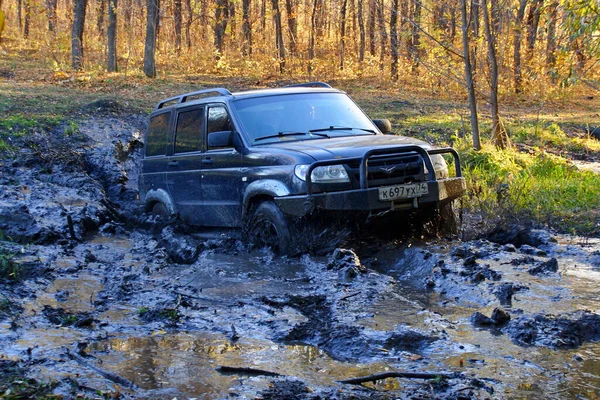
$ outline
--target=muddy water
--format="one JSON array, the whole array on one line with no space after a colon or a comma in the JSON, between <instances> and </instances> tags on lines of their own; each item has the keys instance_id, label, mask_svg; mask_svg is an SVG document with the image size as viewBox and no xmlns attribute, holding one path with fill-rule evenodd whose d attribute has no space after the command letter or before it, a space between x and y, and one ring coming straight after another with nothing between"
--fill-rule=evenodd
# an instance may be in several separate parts
<instances>
[{"instance_id":1,"label":"muddy water","mask_svg":"<svg viewBox=\"0 0 600 400\"><path fill-rule=\"evenodd\" d=\"M266 376L224 375L215 370L220 366L255 368L298 379L323 397L343 387L338 380L388 371L460 372L469 378L482 378L498 398L591 398L600 396L600 343L585 343L576 349L552 349L539 346L525 347L515 344L502 328L475 328L469 319L475 311L488 315L500 304L489 288L507 281L528 287L514 294L511 305L503 307L514 317L534 313L559 314L581 309L599 312L600 242L564 236L535 250L536 256L484 242L464 243L440 241L387 246L382 250L360 258L371 270L351 278L345 269L332 266L328 257L277 258L268 252L234 252L204 251L193 265L171 264L154 237L138 233L118 236L97 235L61 255L47 260L58 275L53 279L29 284L35 292L26 303L16 331L4 322L0 329L6 336L0 342L5 358L40 360L35 373L47 379L76 378L81 386L113 391L119 386L65 356L66 349L82 349L87 361L133 382L139 388L129 394L137 398L255 398L270 387L274 378ZM463 260L452 255L457 246L466 246L479 253L477 262L502 275L501 281L472 282L446 279L429 288L425 283L443 260L447 268L462 268ZM61 309L68 315L93 315L93 326L77 327L49 322L43 315L44 308ZM387 379L372 387L384 394L387 389L399 397L409 396L421 384L411 380ZM526 268L554 257L558 259L559 273L532 276ZM422 334L424 345L396 344L390 338L408 330ZM529 256L528 262L514 262Z\"/></svg>"}]
</instances>

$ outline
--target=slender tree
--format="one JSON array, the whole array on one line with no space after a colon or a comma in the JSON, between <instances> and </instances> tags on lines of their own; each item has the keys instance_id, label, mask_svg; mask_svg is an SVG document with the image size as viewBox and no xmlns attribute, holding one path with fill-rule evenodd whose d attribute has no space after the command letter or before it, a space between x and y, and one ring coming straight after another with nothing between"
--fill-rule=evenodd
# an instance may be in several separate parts
<instances>
[{"instance_id":1,"label":"slender tree","mask_svg":"<svg viewBox=\"0 0 600 400\"><path fill-rule=\"evenodd\" d=\"M104 22L106 7L106 1L108 0L97 0L97 7L96 25L97 31L99 36L104 36L105 33L104 28Z\"/></svg>"},{"instance_id":2,"label":"slender tree","mask_svg":"<svg viewBox=\"0 0 600 400\"><path fill-rule=\"evenodd\" d=\"M492 140L498 148L504 149L509 145L508 136L506 132L501 124L499 115L498 94L498 78L499 76L496 52L496 34L493 30L495 23L490 17L490 12L488 9L488 0L483 0L482 5L482 12L484 23L484 30L486 38L488 53L488 60L490 68L490 101L492 120Z\"/></svg>"},{"instance_id":3,"label":"slender tree","mask_svg":"<svg viewBox=\"0 0 600 400\"><path fill-rule=\"evenodd\" d=\"M555 54L557 46L556 41L556 29L557 23L558 5L559 5L557 0L551 2L548 8L547 36L546 57L546 65L549 70L551 70L555 67L556 61L556 56Z\"/></svg>"},{"instance_id":4,"label":"slender tree","mask_svg":"<svg viewBox=\"0 0 600 400\"><path fill-rule=\"evenodd\" d=\"M46 0L46 12L48 20L48 31L54 34L56 32L57 16L57 0Z\"/></svg>"},{"instance_id":5,"label":"slender tree","mask_svg":"<svg viewBox=\"0 0 600 400\"><path fill-rule=\"evenodd\" d=\"M72 25L71 39L72 47L71 53L72 67L75 70L81 70L83 67L83 36L85 23L87 0L74 0L73 24Z\"/></svg>"},{"instance_id":6,"label":"slender tree","mask_svg":"<svg viewBox=\"0 0 600 400\"><path fill-rule=\"evenodd\" d=\"M347 0L342 0L341 8L340 13L340 62L339 67L340 65L340 70L344 70L345 50L346 28Z\"/></svg>"},{"instance_id":7,"label":"slender tree","mask_svg":"<svg viewBox=\"0 0 600 400\"><path fill-rule=\"evenodd\" d=\"M117 0L108 0L108 22L107 37L108 41L107 45L108 55L108 64L107 68L108 72L118 72L117 59Z\"/></svg>"},{"instance_id":8,"label":"slender tree","mask_svg":"<svg viewBox=\"0 0 600 400\"><path fill-rule=\"evenodd\" d=\"M473 146L476 150L480 150L481 146L478 121L477 107L475 93L475 88L472 71L472 66L470 58L469 32L470 26L467 15L467 8L466 4L467 0L460 0L461 4L462 35L463 51L463 56L465 71L465 78L468 96L468 100L470 109L470 117L473 139Z\"/></svg>"},{"instance_id":9,"label":"slender tree","mask_svg":"<svg viewBox=\"0 0 600 400\"><path fill-rule=\"evenodd\" d=\"M276 46L278 51L279 61L279 70L282 75L285 71L286 63L286 58L282 27L281 14L279 6L279 0L272 0L273 17L275 24Z\"/></svg>"},{"instance_id":10,"label":"slender tree","mask_svg":"<svg viewBox=\"0 0 600 400\"><path fill-rule=\"evenodd\" d=\"M30 0L23 0L24 2L24 10L25 14L24 18L23 35L24 38L28 40L30 32L31 16L31 5Z\"/></svg>"},{"instance_id":11,"label":"slender tree","mask_svg":"<svg viewBox=\"0 0 600 400\"><path fill-rule=\"evenodd\" d=\"M523 20L527 3L528 0L520 0L519 6L515 20L514 34L513 49L513 67L514 85L514 89L517 94L522 92L522 78L521 51L522 25Z\"/></svg>"},{"instance_id":12,"label":"slender tree","mask_svg":"<svg viewBox=\"0 0 600 400\"><path fill-rule=\"evenodd\" d=\"M242 52L244 56L252 56L252 28L250 18L251 0L242 0L242 17L243 21L242 25L242 29L244 37L244 42L242 48Z\"/></svg>"},{"instance_id":13,"label":"slender tree","mask_svg":"<svg viewBox=\"0 0 600 400\"><path fill-rule=\"evenodd\" d=\"M357 18L358 18L359 33L360 37L359 42L359 62L362 62L364 60L365 50L365 30L363 10L363 6L364 0L358 0Z\"/></svg>"},{"instance_id":14,"label":"slender tree","mask_svg":"<svg viewBox=\"0 0 600 400\"><path fill-rule=\"evenodd\" d=\"M159 6L160 8L159 0L147 0L147 15L146 32L144 52L144 74L148 77L152 78L156 77L155 57L157 37L157 29L159 21Z\"/></svg>"},{"instance_id":15,"label":"slender tree","mask_svg":"<svg viewBox=\"0 0 600 400\"><path fill-rule=\"evenodd\" d=\"M391 74L392 80L397 81L398 79L398 20L399 4L399 0L392 0L392 6L390 20L390 34L391 56L392 59L391 64Z\"/></svg>"},{"instance_id":16,"label":"slender tree","mask_svg":"<svg viewBox=\"0 0 600 400\"><path fill-rule=\"evenodd\" d=\"M296 54L298 32L298 26L296 12L296 6L294 0L285 0L287 16L289 44L289 51L292 56Z\"/></svg>"},{"instance_id":17,"label":"slender tree","mask_svg":"<svg viewBox=\"0 0 600 400\"><path fill-rule=\"evenodd\" d=\"M226 28L228 23L229 17L229 9L228 0L216 0L215 8L214 37L214 44L218 54L217 57L220 57L223 51L223 42Z\"/></svg>"},{"instance_id":18,"label":"slender tree","mask_svg":"<svg viewBox=\"0 0 600 400\"><path fill-rule=\"evenodd\" d=\"M182 40L182 31L183 15L182 17L183 11L182 0L174 0L174 7L173 11L174 21L175 45L176 54L180 54L181 50Z\"/></svg>"}]
</instances>

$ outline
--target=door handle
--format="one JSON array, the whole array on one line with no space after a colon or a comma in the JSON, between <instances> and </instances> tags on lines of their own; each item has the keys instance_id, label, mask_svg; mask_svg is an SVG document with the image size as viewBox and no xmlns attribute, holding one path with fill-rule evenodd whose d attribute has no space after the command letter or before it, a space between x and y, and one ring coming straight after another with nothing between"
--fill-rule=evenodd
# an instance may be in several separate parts
<instances>
[{"instance_id":1,"label":"door handle","mask_svg":"<svg viewBox=\"0 0 600 400\"><path fill-rule=\"evenodd\" d=\"M206 158L202 159L202 164L205 165L211 165L213 164L213 160L210 158Z\"/></svg>"},{"instance_id":2,"label":"door handle","mask_svg":"<svg viewBox=\"0 0 600 400\"><path fill-rule=\"evenodd\" d=\"M168 161L168 166L173 167L177 167L179 165L178 161L170 161L169 163Z\"/></svg>"}]
</instances>

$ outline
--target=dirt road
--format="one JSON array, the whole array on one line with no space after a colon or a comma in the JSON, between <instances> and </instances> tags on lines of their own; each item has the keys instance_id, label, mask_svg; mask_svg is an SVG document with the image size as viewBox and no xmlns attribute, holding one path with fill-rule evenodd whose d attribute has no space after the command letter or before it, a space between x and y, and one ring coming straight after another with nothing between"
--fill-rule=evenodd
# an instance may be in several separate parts
<instances>
[{"instance_id":1,"label":"dirt road","mask_svg":"<svg viewBox=\"0 0 600 400\"><path fill-rule=\"evenodd\" d=\"M0 283L0 387L5 390L98 398L117 394L124 398L251 398L275 399L502 398L587 398L600 396L600 320L597 287L600 277L600 241L517 227L506 228L478 240L404 238L400 240L357 237L327 255L277 258L267 250L247 250L235 232L198 235L179 225L158 225L140 211L135 183L145 117L117 112L102 104L93 118L81 116L78 134L60 129L26 138L26 147L0 164L0 226L5 240L0 243L2 277ZM358 386L339 381L388 372L419 373L423 375L384 379Z\"/></svg>"}]
</instances>

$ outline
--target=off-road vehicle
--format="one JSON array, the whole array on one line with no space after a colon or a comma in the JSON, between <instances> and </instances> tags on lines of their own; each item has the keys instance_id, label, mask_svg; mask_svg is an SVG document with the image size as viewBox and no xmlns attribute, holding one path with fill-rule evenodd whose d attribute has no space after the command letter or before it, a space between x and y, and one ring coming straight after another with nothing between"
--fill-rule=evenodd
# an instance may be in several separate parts
<instances>
[{"instance_id":1,"label":"off-road vehicle","mask_svg":"<svg viewBox=\"0 0 600 400\"><path fill-rule=\"evenodd\" d=\"M280 88L232 93L225 88L214 88L180 95L160 101L150 116L149 127L145 137L145 155L139 181L141 198L147 210L161 217L177 217L187 224L211 227L247 227L250 237L257 237L281 253L293 252L297 233L293 228L296 221L310 222L312 215L371 216L387 212L430 216L449 208L451 201L464 193L466 188L457 152L451 148L434 148L428 143L412 138L390 134L391 126L388 120L372 120L343 92L320 81ZM442 154L452 155L454 170L450 178L447 164Z\"/></svg>"}]
</instances>

